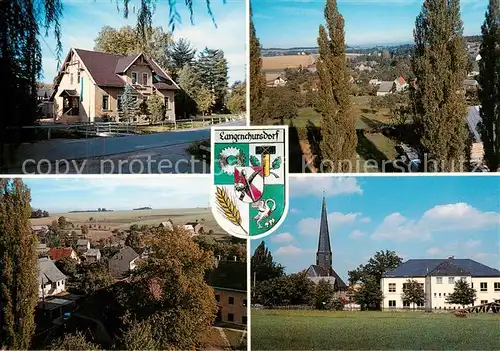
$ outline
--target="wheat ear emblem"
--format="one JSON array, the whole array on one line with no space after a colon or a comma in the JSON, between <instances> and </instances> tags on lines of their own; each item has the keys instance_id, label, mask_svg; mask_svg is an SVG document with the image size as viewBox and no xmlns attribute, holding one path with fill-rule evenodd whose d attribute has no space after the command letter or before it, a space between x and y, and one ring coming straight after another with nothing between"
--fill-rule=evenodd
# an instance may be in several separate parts
<instances>
[{"instance_id":1,"label":"wheat ear emblem","mask_svg":"<svg viewBox=\"0 0 500 351\"><path fill-rule=\"evenodd\" d=\"M242 219L239 211L236 205L233 201L228 194L225 189L216 187L216 198L219 210L223 216L233 224L241 228L246 235L248 235L247 231L243 228L242 223Z\"/></svg>"}]
</instances>

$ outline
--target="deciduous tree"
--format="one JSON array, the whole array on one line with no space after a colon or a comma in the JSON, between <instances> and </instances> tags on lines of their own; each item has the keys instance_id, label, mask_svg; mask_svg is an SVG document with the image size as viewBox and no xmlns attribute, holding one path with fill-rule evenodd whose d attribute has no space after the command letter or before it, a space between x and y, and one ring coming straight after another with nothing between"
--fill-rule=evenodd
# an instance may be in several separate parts
<instances>
[{"instance_id":1,"label":"deciduous tree","mask_svg":"<svg viewBox=\"0 0 500 351\"><path fill-rule=\"evenodd\" d=\"M461 279L455 282L454 292L448 295L445 300L447 304L455 304L465 306L473 304L476 299L476 290L470 287L468 283L465 280Z\"/></svg>"},{"instance_id":2,"label":"deciduous tree","mask_svg":"<svg viewBox=\"0 0 500 351\"><path fill-rule=\"evenodd\" d=\"M416 280L408 279L406 283L403 286L403 293L401 298L403 302L408 304L412 304L414 308L416 305L423 305L425 301L425 293L422 285L418 282Z\"/></svg>"},{"instance_id":3,"label":"deciduous tree","mask_svg":"<svg viewBox=\"0 0 500 351\"><path fill-rule=\"evenodd\" d=\"M196 98L198 93L201 88L200 76L198 72L194 66L189 65L185 65L178 73L178 83L182 90L176 95L176 114L177 114L186 118L192 115L196 115L197 111L197 107Z\"/></svg>"},{"instance_id":4,"label":"deciduous tree","mask_svg":"<svg viewBox=\"0 0 500 351\"><path fill-rule=\"evenodd\" d=\"M480 130L484 147L484 158L488 166L491 171L498 171L500 164L500 0L490 0L484 23L482 27L482 42L480 51L481 59L479 62L480 72L478 80L480 88L478 92L481 107L480 111L482 120Z\"/></svg>"},{"instance_id":5,"label":"deciduous tree","mask_svg":"<svg viewBox=\"0 0 500 351\"><path fill-rule=\"evenodd\" d=\"M297 97L297 93L287 87L277 87L273 88L267 88L266 94L267 96L266 108L269 121L270 120L277 121L281 124L285 124L285 121L293 119L298 116Z\"/></svg>"},{"instance_id":6,"label":"deciduous tree","mask_svg":"<svg viewBox=\"0 0 500 351\"><path fill-rule=\"evenodd\" d=\"M0 179L0 326L0 346L10 349L28 349L35 329L34 312L38 297L38 283L37 240L36 235L32 232L30 224L31 208L30 203L31 199L30 192L20 179L5 179Z\"/></svg>"},{"instance_id":7,"label":"deciduous tree","mask_svg":"<svg viewBox=\"0 0 500 351\"><path fill-rule=\"evenodd\" d=\"M349 74L347 67L345 54L346 48L344 34L344 19L337 9L337 0L327 0L324 12L326 21L326 27L320 24L318 42L320 55L317 64L317 71L319 79L319 95L316 107L322 116L321 129L322 139L320 145L321 155L325 172L344 172L350 170L356 155L357 138L355 126L355 117L350 111L350 104L349 95L350 91Z\"/></svg>"},{"instance_id":8,"label":"deciduous tree","mask_svg":"<svg viewBox=\"0 0 500 351\"><path fill-rule=\"evenodd\" d=\"M195 98L198 110L204 115L208 114L211 110L213 106L214 96L211 90L204 86L202 86L197 92Z\"/></svg>"},{"instance_id":9,"label":"deciduous tree","mask_svg":"<svg viewBox=\"0 0 500 351\"><path fill-rule=\"evenodd\" d=\"M240 113L246 111L246 82L236 82L233 86L230 94L228 98L227 107L231 113Z\"/></svg>"},{"instance_id":10,"label":"deciduous tree","mask_svg":"<svg viewBox=\"0 0 500 351\"><path fill-rule=\"evenodd\" d=\"M264 281L269 279L274 278L280 277L284 275L284 267L274 261L271 253L265 245L263 240L255 250L253 255L251 258L251 263L252 279L258 282Z\"/></svg>"},{"instance_id":11,"label":"deciduous tree","mask_svg":"<svg viewBox=\"0 0 500 351\"><path fill-rule=\"evenodd\" d=\"M415 53L413 57L413 70L417 78L416 103L417 112L416 119L419 125L421 142L423 150L434 166L438 163L438 169L445 172L454 171L460 171L460 167L469 161L470 156L467 151L468 132L466 124L467 106L463 84L466 77L467 57L464 40L462 35L463 25L460 16L460 0L426 0L417 18L414 32L415 46Z\"/></svg>"},{"instance_id":12,"label":"deciduous tree","mask_svg":"<svg viewBox=\"0 0 500 351\"><path fill-rule=\"evenodd\" d=\"M90 342L86 339L84 334L78 331L74 334L67 334L60 338L54 341L51 345L50 350L65 350L69 351L78 350L99 350L98 346Z\"/></svg>"},{"instance_id":13,"label":"deciduous tree","mask_svg":"<svg viewBox=\"0 0 500 351\"><path fill-rule=\"evenodd\" d=\"M163 100L159 95L155 94L153 94L148 100L147 105L148 103L148 109L150 113L151 123L156 123L163 120L165 117L165 105Z\"/></svg>"},{"instance_id":14,"label":"deciduous tree","mask_svg":"<svg viewBox=\"0 0 500 351\"><path fill-rule=\"evenodd\" d=\"M332 299L334 295L334 286L329 282L323 279L321 279L314 287L313 293L314 307L317 309L326 309L328 305Z\"/></svg>"}]
</instances>

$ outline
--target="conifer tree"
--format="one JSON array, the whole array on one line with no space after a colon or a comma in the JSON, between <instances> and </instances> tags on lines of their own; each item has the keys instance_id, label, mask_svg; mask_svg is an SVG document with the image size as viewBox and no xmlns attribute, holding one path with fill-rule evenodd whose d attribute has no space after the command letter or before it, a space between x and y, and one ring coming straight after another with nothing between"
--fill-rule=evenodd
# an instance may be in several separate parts
<instances>
[{"instance_id":1,"label":"conifer tree","mask_svg":"<svg viewBox=\"0 0 500 351\"><path fill-rule=\"evenodd\" d=\"M120 99L121 106L119 112L119 117L123 120L127 122L133 122L135 117L139 114L139 104L137 98L134 98L133 89L130 84L125 84L124 92Z\"/></svg>"},{"instance_id":2,"label":"conifer tree","mask_svg":"<svg viewBox=\"0 0 500 351\"><path fill-rule=\"evenodd\" d=\"M490 0L484 23L482 27L482 43L480 51L481 60L479 61L480 73L478 80L480 88L478 93L481 104L480 110L482 121L480 128L485 153L484 158L488 167L492 171L498 171L500 164L500 0Z\"/></svg>"},{"instance_id":3,"label":"conifer tree","mask_svg":"<svg viewBox=\"0 0 500 351\"><path fill-rule=\"evenodd\" d=\"M460 166L469 161L469 156L467 151L468 133L466 124L467 106L463 83L466 77L467 57L463 35L463 24L460 18L460 0L427 0L417 18L414 32L415 46L415 53L413 59L413 69L417 79L417 90L415 94L416 119L421 141L422 151L426 154L428 162L437 162L438 169L445 172L458 171Z\"/></svg>"},{"instance_id":4,"label":"conifer tree","mask_svg":"<svg viewBox=\"0 0 500 351\"><path fill-rule=\"evenodd\" d=\"M199 55L199 58L196 64L196 68L200 77L201 83L205 89L212 93L213 102L208 111L211 109L218 111L224 108L225 96L226 98L228 83L228 64L226 59L222 50L205 48Z\"/></svg>"},{"instance_id":5,"label":"conifer tree","mask_svg":"<svg viewBox=\"0 0 500 351\"><path fill-rule=\"evenodd\" d=\"M324 12L326 23L326 27L320 24L318 40L320 55L317 64L317 71L320 83L317 107L322 116L321 130L322 138L320 146L324 172L342 172L349 171L356 155L357 138L355 126L355 118L350 112L350 103L349 96L350 88L349 77L346 60L346 47L344 35L344 17L339 13L336 0L327 0Z\"/></svg>"},{"instance_id":6,"label":"conifer tree","mask_svg":"<svg viewBox=\"0 0 500 351\"><path fill-rule=\"evenodd\" d=\"M252 125L265 125L267 121L267 115L265 110L264 97L266 86L265 78L261 70L261 48L259 40L256 35L255 27L251 16L250 21L250 120Z\"/></svg>"},{"instance_id":7,"label":"conifer tree","mask_svg":"<svg viewBox=\"0 0 500 351\"><path fill-rule=\"evenodd\" d=\"M34 314L38 296L38 267L36 247L37 243L36 235L32 232L29 220L31 215L30 192L20 179L0 179L0 327L0 347L11 350L28 349L35 329Z\"/></svg>"}]
</instances>

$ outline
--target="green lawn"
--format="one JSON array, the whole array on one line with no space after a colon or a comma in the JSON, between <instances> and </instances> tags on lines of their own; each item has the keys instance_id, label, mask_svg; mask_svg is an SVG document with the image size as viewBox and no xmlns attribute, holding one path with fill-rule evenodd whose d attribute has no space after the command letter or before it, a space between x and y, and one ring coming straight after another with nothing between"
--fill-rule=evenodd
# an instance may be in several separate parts
<instances>
[{"instance_id":1,"label":"green lawn","mask_svg":"<svg viewBox=\"0 0 500 351\"><path fill-rule=\"evenodd\" d=\"M362 350L372 349L457 350L500 350L500 316L489 314L478 314L470 315L466 318L458 318L450 313L400 312L372 312L294 311L272 310L252 310L252 350L330 350L339 349Z\"/></svg>"},{"instance_id":2,"label":"green lawn","mask_svg":"<svg viewBox=\"0 0 500 351\"><path fill-rule=\"evenodd\" d=\"M386 136L379 132L369 133L370 129L382 125L390 123L389 110L385 108L381 108L376 111L370 108L370 103L372 96L351 96L351 102L352 106L351 111L356 118L356 128L358 131L358 143L357 152L360 157L360 162L359 169L353 170L355 172L378 172L385 161L394 160L397 155L395 147L396 143ZM300 108L298 117L287 122L298 128L305 127L313 125L319 128L321 124L321 116L312 108ZM290 151L291 158L295 157L300 163L300 150L291 149L297 147L296 143L291 136ZM364 160L376 160L379 168L365 168L364 164ZM300 165L293 165L290 170L292 173L296 172L300 172Z\"/></svg>"}]
</instances>

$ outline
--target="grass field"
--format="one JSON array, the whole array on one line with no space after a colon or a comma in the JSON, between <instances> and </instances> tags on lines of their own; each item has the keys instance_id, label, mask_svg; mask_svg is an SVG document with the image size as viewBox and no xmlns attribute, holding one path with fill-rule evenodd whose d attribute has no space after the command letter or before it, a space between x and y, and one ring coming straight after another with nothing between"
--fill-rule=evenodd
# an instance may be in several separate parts
<instances>
[{"instance_id":1,"label":"grass field","mask_svg":"<svg viewBox=\"0 0 500 351\"><path fill-rule=\"evenodd\" d=\"M374 127L390 123L389 109L385 108L381 108L376 111L370 108L370 103L372 96L351 96L351 101L352 107L351 112L356 118L356 128L358 131L358 146L357 150L360 160L361 169L353 171L358 172L364 172L363 166L364 160L377 160L380 164L385 160L394 160L397 155L395 142L386 136L378 132L372 133L368 131ZM321 124L321 115L316 112L313 108L300 108L298 117L287 122L292 124L297 127L306 127L312 125L319 128ZM302 140L301 145L302 153L307 155L309 150ZM376 168L370 170L377 172ZM291 152L292 155L297 152Z\"/></svg>"},{"instance_id":2,"label":"grass field","mask_svg":"<svg viewBox=\"0 0 500 351\"><path fill-rule=\"evenodd\" d=\"M143 225L158 225L162 222L171 219L175 225L182 225L188 222L193 222L197 220L201 221L206 232L212 229L214 238L228 238L228 234L222 230L215 220L213 216L210 208L194 208L192 209L168 209L129 211L97 212L61 213L53 214L49 217L36 219L31 219L32 225L46 225L57 219L62 215L75 225L77 234L80 234L78 228L85 224L87 225L92 224L93 228L90 228L88 237L92 240L97 240L111 236L114 229L123 230L128 229L132 224ZM100 225L102 230L92 229ZM88 221L92 216L93 222Z\"/></svg>"},{"instance_id":3,"label":"grass field","mask_svg":"<svg viewBox=\"0 0 500 351\"><path fill-rule=\"evenodd\" d=\"M325 350L342 349L359 350L376 349L451 350L500 350L500 316L489 314L474 314L462 319L450 313L400 312L358 312L252 310L252 350Z\"/></svg>"}]
</instances>

